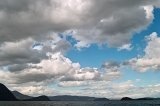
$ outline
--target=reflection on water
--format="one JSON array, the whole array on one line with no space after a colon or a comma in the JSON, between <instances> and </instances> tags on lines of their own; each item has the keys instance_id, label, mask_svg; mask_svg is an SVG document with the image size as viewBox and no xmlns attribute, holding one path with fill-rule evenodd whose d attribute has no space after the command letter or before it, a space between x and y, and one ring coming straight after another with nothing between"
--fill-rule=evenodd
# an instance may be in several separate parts
<instances>
[{"instance_id":1,"label":"reflection on water","mask_svg":"<svg viewBox=\"0 0 160 106\"><path fill-rule=\"evenodd\" d=\"M77 101L79 102L72 101L74 102L70 101L65 102L59 101L54 101L48 102L44 101L46 102L41 101L35 102L27 102L29 101L25 102L27 101L19 102L0 102L0 106L160 106L160 100L151 100L147 101L115 101L99 102L86 102L82 101L82 102Z\"/></svg>"}]
</instances>

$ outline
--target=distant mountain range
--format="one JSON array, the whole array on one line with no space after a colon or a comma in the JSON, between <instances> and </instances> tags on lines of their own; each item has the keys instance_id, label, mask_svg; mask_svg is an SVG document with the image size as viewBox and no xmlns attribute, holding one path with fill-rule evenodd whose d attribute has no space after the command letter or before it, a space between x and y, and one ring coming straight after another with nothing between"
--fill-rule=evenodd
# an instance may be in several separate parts
<instances>
[{"instance_id":1,"label":"distant mountain range","mask_svg":"<svg viewBox=\"0 0 160 106\"><path fill-rule=\"evenodd\" d=\"M124 97L120 100L123 101L127 101L140 100L160 100L160 98L153 98L149 97L141 98L134 99L129 97Z\"/></svg>"},{"instance_id":2,"label":"distant mountain range","mask_svg":"<svg viewBox=\"0 0 160 106\"><path fill-rule=\"evenodd\" d=\"M25 100L29 99L33 98L33 97L26 95L23 94L17 91L12 91L12 94L19 100L23 100L27 99Z\"/></svg>"},{"instance_id":3,"label":"distant mountain range","mask_svg":"<svg viewBox=\"0 0 160 106\"><path fill-rule=\"evenodd\" d=\"M72 96L66 95L63 95L59 96L54 96L48 97L51 99L49 100L56 101L93 101L97 98L93 97L81 96Z\"/></svg>"},{"instance_id":4,"label":"distant mountain range","mask_svg":"<svg viewBox=\"0 0 160 106\"><path fill-rule=\"evenodd\" d=\"M33 97L29 99L24 99L24 101L50 101L50 100L47 96L43 95L44 96Z\"/></svg>"},{"instance_id":5,"label":"distant mountain range","mask_svg":"<svg viewBox=\"0 0 160 106\"><path fill-rule=\"evenodd\" d=\"M33 97L26 95L23 94L17 91L11 91L4 85L0 83L0 101L107 101L110 99L104 98L99 98L84 96L71 96L67 95L55 96L48 96L42 95L44 96ZM120 100L124 101L133 100L160 100L160 98L143 98L133 99L128 97L124 97Z\"/></svg>"}]
</instances>

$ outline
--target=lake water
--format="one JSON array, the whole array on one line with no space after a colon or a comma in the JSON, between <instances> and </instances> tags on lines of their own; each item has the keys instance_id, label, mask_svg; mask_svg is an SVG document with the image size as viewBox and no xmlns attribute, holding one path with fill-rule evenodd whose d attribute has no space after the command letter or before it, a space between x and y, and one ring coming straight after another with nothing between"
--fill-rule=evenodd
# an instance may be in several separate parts
<instances>
[{"instance_id":1,"label":"lake water","mask_svg":"<svg viewBox=\"0 0 160 106\"><path fill-rule=\"evenodd\" d=\"M28 101L14 102L8 101L10 102L6 101L8 102L0 102L0 106L160 106L160 100L151 100L147 101L148 100L144 101L114 101L98 102L92 102L80 101L82 102L76 101L65 101L67 102L63 101L65 102L59 101L48 101L50 102L42 101L34 102Z\"/></svg>"}]
</instances>

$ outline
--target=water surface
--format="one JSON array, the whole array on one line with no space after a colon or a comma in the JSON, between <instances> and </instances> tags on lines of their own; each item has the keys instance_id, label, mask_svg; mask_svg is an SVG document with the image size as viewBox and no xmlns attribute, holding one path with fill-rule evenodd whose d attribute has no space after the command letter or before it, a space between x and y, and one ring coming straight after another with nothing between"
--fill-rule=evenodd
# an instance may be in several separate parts
<instances>
[{"instance_id":1,"label":"water surface","mask_svg":"<svg viewBox=\"0 0 160 106\"><path fill-rule=\"evenodd\" d=\"M4 101L0 102L0 106L160 106L160 100L148 100L142 101L138 100L140 101L108 101L104 102L98 101L100 102L82 101L46 101L48 102L44 101L19 101L21 102L13 101L8 101L10 102L6 101L8 102Z\"/></svg>"}]
</instances>

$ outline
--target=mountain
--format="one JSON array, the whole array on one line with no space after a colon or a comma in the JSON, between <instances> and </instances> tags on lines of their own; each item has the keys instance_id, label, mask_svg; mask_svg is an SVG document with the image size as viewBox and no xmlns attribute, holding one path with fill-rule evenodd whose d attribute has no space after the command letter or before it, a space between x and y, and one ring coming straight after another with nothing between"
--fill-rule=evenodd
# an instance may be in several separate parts
<instances>
[{"instance_id":1,"label":"mountain","mask_svg":"<svg viewBox=\"0 0 160 106\"><path fill-rule=\"evenodd\" d=\"M120 100L124 101L127 100L160 100L160 98L153 98L149 97L139 98L133 99L128 97L124 97Z\"/></svg>"},{"instance_id":2,"label":"mountain","mask_svg":"<svg viewBox=\"0 0 160 106\"><path fill-rule=\"evenodd\" d=\"M152 98L146 97L144 98L139 98L135 100L155 100L159 98Z\"/></svg>"},{"instance_id":3,"label":"mountain","mask_svg":"<svg viewBox=\"0 0 160 106\"><path fill-rule=\"evenodd\" d=\"M66 95L63 95L59 96L55 96L49 97L51 101L94 101L95 99L95 97L79 96L72 96Z\"/></svg>"},{"instance_id":4,"label":"mountain","mask_svg":"<svg viewBox=\"0 0 160 106\"><path fill-rule=\"evenodd\" d=\"M160 98L155 98L149 97L146 97L142 98L138 98L133 100L160 100Z\"/></svg>"},{"instance_id":5,"label":"mountain","mask_svg":"<svg viewBox=\"0 0 160 106\"><path fill-rule=\"evenodd\" d=\"M26 95L23 94L17 91L12 91L12 92L16 98L23 101L23 100L26 101L50 101L50 99L46 96L33 97Z\"/></svg>"},{"instance_id":6,"label":"mountain","mask_svg":"<svg viewBox=\"0 0 160 106\"><path fill-rule=\"evenodd\" d=\"M16 98L8 88L4 85L0 83L0 101L16 101L17 99Z\"/></svg>"},{"instance_id":7,"label":"mountain","mask_svg":"<svg viewBox=\"0 0 160 106\"><path fill-rule=\"evenodd\" d=\"M33 97L29 99L24 100L26 101L50 101L50 99L46 96L41 96L37 97Z\"/></svg>"},{"instance_id":8,"label":"mountain","mask_svg":"<svg viewBox=\"0 0 160 106\"><path fill-rule=\"evenodd\" d=\"M46 96L32 97L22 94L17 91L12 91L12 92L4 85L0 83L0 101L16 101L20 100L31 101L50 101L50 99Z\"/></svg>"},{"instance_id":9,"label":"mountain","mask_svg":"<svg viewBox=\"0 0 160 106\"><path fill-rule=\"evenodd\" d=\"M133 100L133 99L128 97L124 97L120 100L122 101Z\"/></svg>"},{"instance_id":10,"label":"mountain","mask_svg":"<svg viewBox=\"0 0 160 106\"><path fill-rule=\"evenodd\" d=\"M108 101L110 99L104 98L98 98L94 99L94 101Z\"/></svg>"},{"instance_id":11,"label":"mountain","mask_svg":"<svg viewBox=\"0 0 160 106\"><path fill-rule=\"evenodd\" d=\"M31 99L33 97L26 95L25 95L17 91L12 91L12 93L16 98L20 100Z\"/></svg>"}]
</instances>

